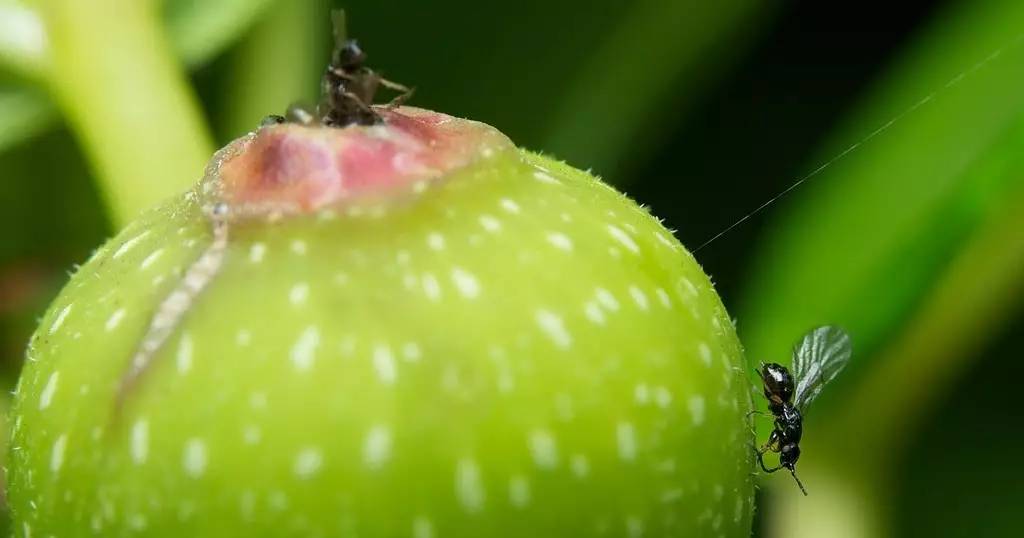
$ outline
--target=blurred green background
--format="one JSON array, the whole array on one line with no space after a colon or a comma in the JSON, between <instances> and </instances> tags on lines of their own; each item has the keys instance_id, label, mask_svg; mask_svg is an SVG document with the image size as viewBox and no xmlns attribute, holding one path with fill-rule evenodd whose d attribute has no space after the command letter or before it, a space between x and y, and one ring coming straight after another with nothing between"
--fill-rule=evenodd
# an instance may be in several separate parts
<instances>
[{"instance_id":1,"label":"blurred green background","mask_svg":"<svg viewBox=\"0 0 1024 538\"><path fill-rule=\"evenodd\" d=\"M793 341L814 324L839 323L852 332L856 353L849 368L807 416L800 471L812 494L804 499L786 476L764 479L756 536L1021 536L1018 506L1024 501L1018 388L1024 379L1019 335L1024 333L1024 4L1018 0L969 0L835 7L821 2L661 0L526 0L509 5L467 1L349 0L350 33L360 38L374 66L394 80L417 87L413 104L493 124L521 145L590 169L652 208L691 250L826 162L843 155L804 185L696 253L736 320L751 361L785 361ZM33 325L71 270L140 207L185 188L197 178L212 149L253 128L264 114L279 113L296 98L313 102L330 47L326 0L0 0L0 347L0 380L12 387Z\"/></svg>"}]
</instances>

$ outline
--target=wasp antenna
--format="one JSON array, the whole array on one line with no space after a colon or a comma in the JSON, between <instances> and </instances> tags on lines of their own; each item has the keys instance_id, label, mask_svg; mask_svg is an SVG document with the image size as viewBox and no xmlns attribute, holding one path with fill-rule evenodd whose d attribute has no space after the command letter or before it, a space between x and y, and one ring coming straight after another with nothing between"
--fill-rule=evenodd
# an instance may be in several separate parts
<instances>
[{"instance_id":1,"label":"wasp antenna","mask_svg":"<svg viewBox=\"0 0 1024 538\"><path fill-rule=\"evenodd\" d=\"M791 473L796 482L801 490L805 496L809 496L808 495L807 491L802 483L795 473L795 470L791 468Z\"/></svg>"}]
</instances>

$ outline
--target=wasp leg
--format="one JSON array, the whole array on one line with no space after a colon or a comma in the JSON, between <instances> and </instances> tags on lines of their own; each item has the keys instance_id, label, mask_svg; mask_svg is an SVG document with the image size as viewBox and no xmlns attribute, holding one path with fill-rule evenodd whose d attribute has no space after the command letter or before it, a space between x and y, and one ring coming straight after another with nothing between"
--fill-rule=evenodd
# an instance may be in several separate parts
<instances>
[{"instance_id":1,"label":"wasp leg","mask_svg":"<svg viewBox=\"0 0 1024 538\"><path fill-rule=\"evenodd\" d=\"M754 415L765 416L775 416L773 414L757 410L752 410L745 415L745 418L749 418Z\"/></svg>"},{"instance_id":2,"label":"wasp leg","mask_svg":"<svg viewBox=\"0 0 1024 538\"><path fill-rule=\"evenodd\" d=\"M766 467L763 460L763 456L764 452L762 451L757 451L757 457L758 461L762 469L767 473L773 473L783 468L781 464L775 467L770 469Z\"/></svg>"}]
</instances>

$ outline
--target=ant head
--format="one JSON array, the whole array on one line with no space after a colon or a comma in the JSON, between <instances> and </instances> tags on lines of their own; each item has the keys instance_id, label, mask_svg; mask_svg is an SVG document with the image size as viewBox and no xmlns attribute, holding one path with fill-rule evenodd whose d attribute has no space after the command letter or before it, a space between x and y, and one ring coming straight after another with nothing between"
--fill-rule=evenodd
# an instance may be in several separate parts
<instances>
[{"instance_id":1,"label":"ant head","mask_svg":"<svg viewBox=\"0 0 1024 538\"><path fill-rule=\"evenodd\" d=\"M764 363L760 374L764 383L764 392L766 397L770 400L774 400L778 399L780 403L790 401L794 390L794 384L793 379L789 371L783 366L776 363Z\"/></svg>"},{"instance_id":2,"label":"ant head","mask_svg":"<svg viewBox=\"0 0 1024 538\"><path fill-rule=\"evenodd\" d=\"M366 59L366 55L355 39L345 41L336 53L335 63L344 70L353 70L362 67Z\"/></svg>"}]
</instances>

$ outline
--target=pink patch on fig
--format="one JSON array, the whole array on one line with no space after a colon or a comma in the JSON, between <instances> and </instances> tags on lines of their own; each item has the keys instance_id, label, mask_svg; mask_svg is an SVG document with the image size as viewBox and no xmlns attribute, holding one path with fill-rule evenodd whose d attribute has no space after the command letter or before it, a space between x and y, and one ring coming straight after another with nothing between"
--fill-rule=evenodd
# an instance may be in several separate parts
<instances>
[{"instance_id":1,"label":"pink patch on fig","mask_svg":"<svg viewBox=\"0 0 1024 538\"><path fill-rule=\"evenodd\" d=\"M251 216L299 214L367 199L386 199L394 195L414 192L479 159L514 147L507 137L488 125L411 107L392 110L381 108L379 112L385 121L383 125L336 128L290 124L271 125L232 143L217 155L208 173L208 179L215 183L216 197L230 206L232 218Z\"/></svg>"}]
</instances>

